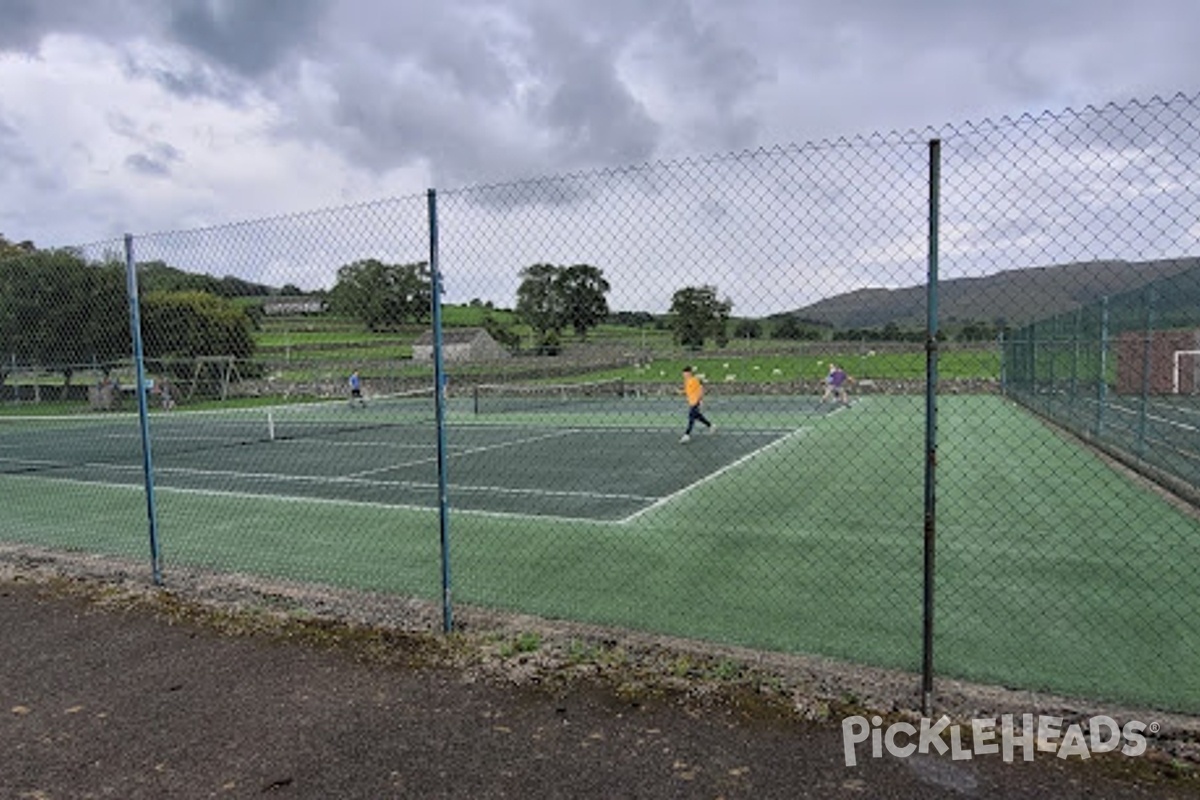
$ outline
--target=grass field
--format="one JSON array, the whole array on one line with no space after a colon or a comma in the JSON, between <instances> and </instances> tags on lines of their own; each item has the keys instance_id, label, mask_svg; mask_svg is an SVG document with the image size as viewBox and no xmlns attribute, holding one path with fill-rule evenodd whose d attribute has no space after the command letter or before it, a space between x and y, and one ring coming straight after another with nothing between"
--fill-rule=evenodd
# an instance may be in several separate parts
<instances>
[{"instance_id":1,"label":"grass field","mask_svg":"<svg viewBox=\"0 0 1200 800\"><path fill-rule=\"evenodd\" d=\"M450 305L443 310L447 327L480 326L486 314L510 327L526 342L520 355L503 363L448 364L452 378L461 383L482 374L487 381L506 369L552 373L561 376L577 371L579 380L620 377L629 382L675 381L683 364L692 363L713 382L732 380L742 383L762 384L817 380L825 375L829 360L838 359L858 380L914 380L925 375L924 343L816 342L766 338L734 339L721 348L711 341L698 351L683 349L674 342L672 332L649 325L638 327L605 323L590 331L585 342L566 334L562 356L535 357L532 332L509 311ZM432 381L430 364L412 360L412 344L428 326L412 324L393 331L370 332L359 321L328 315L264 317L254 333L256 348L252 364L242 364L246 376L263 376L279 383L341 383L356 365L368 380ZM946 380L998 380L1001 358L994 342L946 345L939 358L939 374ZM10 370L4 377L5 385L19 388L27 401L36 386L40 393L39 411L23 411L18 404L0 403L0 416L12 413L49 413L62 394L63 373L47 369ZM96 383L102 375L92 364L77 365L72 381L77 388ZM127 362L112 373L124 387L135 383L133 367ZM601 372L589 365L598 355L612 367ZM178 385L187 383L177 375L172 381Z\"/></svg>"},{"instance_id":2,"label":"grass field","mask_svg":"<svg viewBox=\"0 0 1200 800\"><path fill-rule=\"evenodd\" d=\"M450 429L452 575L455 601L754 647L916 670L921 658L924 408L921 398L872 396L833 414L798 399L794 407L762 409L715 397L709 410L722 431L680 446L678 409L670 403L621 418L600 410L461 420ZM937 674L1193 713L1200 712L1200 679L1188 660L1200 647L1194 621L1200 608L1200 521L994 395L941 398L938 477ZM398 457L358 448L348 461L335 441L311 451L303 442L222 449L204 457L184 455L159 476L158 511L167 582L173 565L190 565L432 598L440 597L440 562L428 439L403 459L419 479L399 470ZM5 539L59 548L148 558L145 499L126 469L86 463L56 478L35 470L0 475ZM342 493L342 484L361 481L361 495Z\"/></svg>"}]
</instances>

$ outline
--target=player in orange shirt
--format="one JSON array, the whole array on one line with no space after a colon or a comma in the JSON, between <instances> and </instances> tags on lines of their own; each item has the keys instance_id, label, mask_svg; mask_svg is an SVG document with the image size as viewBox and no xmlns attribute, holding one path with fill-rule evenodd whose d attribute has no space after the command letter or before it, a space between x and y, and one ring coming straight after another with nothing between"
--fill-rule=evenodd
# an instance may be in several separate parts
<instances>
[{"instance_id":1,"label":"player in orange shirt","mask_svg":"<svg viewBox=\"0 0 1200 800\"><path fill-rule=\"evenodd\" d=\"M704 388L702 383L695 375L691 367L686 367L682 370L684 390L689 408L688 415L688 421L686 430L680 441L685 444L690 440L692 431L696 421L700 421L708 428L710 433L715 431L715 427L702 413L701 406L704 394Z\"/></svg>"}]
</instances>

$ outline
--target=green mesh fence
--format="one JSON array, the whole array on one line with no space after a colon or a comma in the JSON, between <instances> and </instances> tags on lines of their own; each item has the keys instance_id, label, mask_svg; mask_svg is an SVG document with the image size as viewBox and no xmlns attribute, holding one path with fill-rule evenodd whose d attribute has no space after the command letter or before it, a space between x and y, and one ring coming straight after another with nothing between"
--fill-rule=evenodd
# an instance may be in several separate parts
<instances>
[{"instance_id":1,"label":"green mesh fence","mask_svg":"<svg viewBox=\"0 0 1200 800\"><path fill-rule=\"evenodd\" d=\"M0 536L7 546L102 554L141 568L155 551L166 583L186 568L317 590L333 587L383 594L403 606L484 608L920 672L926 621L932 619L936 675L1102 701L1199 713L1200 521L1196 508L1200 173L1200 104L1182 96L1127 104L444 190L363 205L59 249L5 251L0 271ZM935 606L925 607L928 437L927 354L937 354ZM932 196L939 196L939 282L928 286ZM925 317L930 294L938 300L938 347L928 347ZM684 378L688 366L705 393L694 413ZM932 140L940 140L940 184L930 186Z\"/></svg>"},{"instance_id":2,"label":"green mesh fence","mask_svg":"<svg viewBox=\"0 0 1200 800\"><path fill-rule=\"evenodd\" d=\"M1142 288L1109 296L1065 314L1037 321L1006 336L1004 346L1006 394L1194 503L1200 501L1200 328L1200 267L1190 258L1162 266L1186 268L1177 274L1151 282Z\"/></svg>"}]
</instances>

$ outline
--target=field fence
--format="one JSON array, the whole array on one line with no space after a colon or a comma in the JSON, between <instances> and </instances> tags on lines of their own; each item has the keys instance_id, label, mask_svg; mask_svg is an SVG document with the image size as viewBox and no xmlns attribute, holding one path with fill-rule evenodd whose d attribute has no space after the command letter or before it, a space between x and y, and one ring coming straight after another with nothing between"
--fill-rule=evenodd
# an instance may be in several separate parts
<instances>
[{"instance_id":1,"label":"field fence","mask_svg":"<svg viewBox=\"0 0 1200 800\"><path fill-rule=\"evenodd\" d=\"M920 672L913 694L928 707L935 675L1198 714L1200 482L1200 107L1192 96L1132 103L456 189L271 219L29 252L0 261L0 536L9 542L150 561L155 580L169 583L173 566L368 591L438 603L448 629L460 604ZM702 379L704 402L690 415L684 367Z\"/></svg>"}]
</instances>

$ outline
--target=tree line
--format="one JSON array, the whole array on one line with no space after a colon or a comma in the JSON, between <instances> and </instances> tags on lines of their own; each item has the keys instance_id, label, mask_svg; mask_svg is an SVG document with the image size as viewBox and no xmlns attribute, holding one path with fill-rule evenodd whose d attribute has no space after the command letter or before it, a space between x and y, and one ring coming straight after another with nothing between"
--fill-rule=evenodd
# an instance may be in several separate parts
<instances>
[{"instance_id":1,"label":"tree line","mask_svg":"<svg viewBox=\"0 0 1200 800\"><path fill-rule=\"evenodd\" d=\"M564 333L570 331L579 340L586 340L589 332L612 316L607 297L611 287L600 268L586 264L560 265L539 262L521 270L515 305L515 317L533 331L537 353L552 355L560 351ZM408 324L429 322L433 285L427 263L388 264L375 260L366 260L340 267L336 284L329 296L333 312L358 319L372 331L394 329ZM699 349L709 338L722 345L728 342L727 329L732 302L718 297L715 286L699 286L682 288L674 294L669 314L670 324L680 345ZM521 337L512 328L488 314L482 325L496 341L514 351L520 347Z\"/></svg>"},{"instance_id":2,"label":"tree line","mask_svg":"<svg viewBox=\"0 0 1200 800\"><path fill-rule=\"evenodd\" d=\"M74 373L84 370L98 370L107 377L115 365L127 361L132 353L130 316L124 264L116 258L93 263L71 249L42 250L12 245L0 236L0 339L3 348L0 377L16 366L58 370L64 377L63 397L68 396ZM179 380L197 377L194 364L199 357L220 356L248 359L254 354L253 321L245 309L208 288L187 288L192 276L173 284L174 277L188 275L160 264L140 266L138 276L146 278L139 304L144 355L154 371Z\"/></svg>"},{"instance_id":3,"label":"tree line","mask_svg":"<svg viewBox=\"0 0 1200 800\"><path fill-rule=\"evenodd\" d=\"M0 236L0 339L4 344L2 371L15 365L57 369L64 375L64 397L76 371L96 369L107 375L113 365L127 361L132 351L125 264L115 256L96 263L70 248L39 250L30 243L14 244ZM159 261L138 264L139 304L144 355L152 369L178 379L189 378L197 360L206 357L231 357L245 362L255 354L254 330L262 307L235 303L234 298L301 293L295 286L276 289L229 276L220 279L179 270ZM566 330L582 340L611 314L607 299L611 287L600 268L585 264L563 266L541 263L523 268L516 300L516 317L534 331L539 352L556 353ZM432 284L428 263L391 264L371 258L342 266L328 298L332 312L361 321L371 331L384 331L406 325L428 323L431 314ZM718 297L714 286L687 287L675 293L670 313L680 344L699 348L709 337L724 344L731 303ZM518 348L520 336L493 318L488 321L489 332L503 344Z\"/></svg>"},{"instance_id":4,"label":"tree line","mask_svg":"<svg viewBox=\"0 0 1200 800\"><path fill-rule=\"evenodd\" d=\"M63 372L67 387L77 369L128 360L131 350L124 263L117 259L93 263L73 249L39 250L30 242L12 243L0 235L0 337L4 350L0 375L14 363L52 367ZM161 372L182 379L198 358L218 356L249 360L255 352L254 332L262 306L234 302L236 298L304 294L291 284L277 289L231 276L220 278L186 272L157 261L137 265L144 355ZM602 322L670 329L678 345L698 350L711 340L721 347L729 343L732 305L713 285L685 286L674 293L666 317L643 312L612 312L607 301L611 286L601 269L589 264L558 265L540 262L521 269L514 318L532 330L537 353L557 354L568 331L581 341ZM359 320L370 331L383 331L430 322L433 286L428 262L397 264L367 258L340 267L333 290L320 293L335 314ZM919 340L924 334L889 325L880 330L827 331L828 326L787 315L771 318L770 335L777 339ZM488 314L482 324L497 341L515 351L522 341L511 325ZM732 339L758 339L765 333L762 321L744 318L733 326ZM963 338L991 338L997 333L993 327L966 325Z\"/></svg>"}]
</instances>

